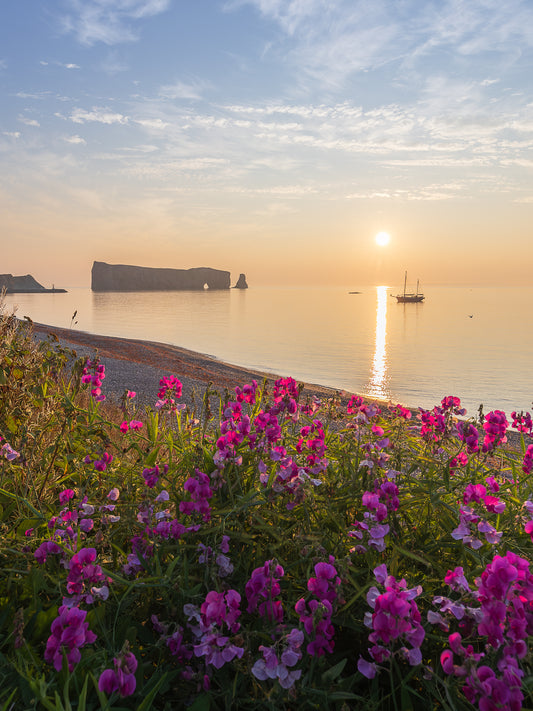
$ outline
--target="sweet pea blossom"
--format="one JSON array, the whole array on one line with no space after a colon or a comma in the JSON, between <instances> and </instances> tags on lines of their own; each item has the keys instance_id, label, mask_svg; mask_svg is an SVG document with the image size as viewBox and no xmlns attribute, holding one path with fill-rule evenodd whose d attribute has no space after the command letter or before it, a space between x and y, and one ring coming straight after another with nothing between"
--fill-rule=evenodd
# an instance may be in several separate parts
<instances>
[{"instance_id":1,"label":"sweet pea blossom","mask_svg":"<svg viewBox=\"0 0 533 711\"><path fill-rule=\"evenodd\" d=\"M388 660L395 653L406 659L412 667L422 663L422 654L420 648L425 636L425 632L421 624L421 616L415 600L422 592L421 586L408 590L405 580L396 581L395 577L388 574L386 566L384 563L373 570L377 582L385 586L385 592L381 594L378 588L372 586L367 595L367 600L374 613L365 615L365 625L373 629L368 638L372 645L367 651L374 661L370 662L361 656L358 661L358 670L368 678L373 678L379 670L378 666Z\"/></svg>"},{"instance_id":2,"label":"sweet pea blossom","mask_svg":"<svg viewBox=\"0 0 533 711\"><path fill-rule=\"evenodd\" d=\"M308 602L302 597L296 603L295 608L306 633L310 640L306 648L307 653L312 656L320 656L333 651L335 630L332 621L334 606L339 599L340 578L334 565L335 559L332 555L327 562L318 562L314 568L315 576L308 579L308 589L317 599L312 599Z\"/></svg>"},{"instance_id":3,"label":"sweet pea blossom","mask_svg":"<svg viewBox=\"0 0 533 711\"><path fill-rule=\"evenodd\" d=\"M282 567L273 560L269 560L262 566L253 570L250 580L246 583L245 592L248 603L247 612L253 612L258 611L261 616L279 623L283 621L283 607L281 601L273 599L280 595L281 589L278 581L284 576L284 571Z\"/></svg>"},{"instance_id":4,"label":"sweet pea blossom","mask_svg":"<svg viewBox=\"0 0 533 711\"><path fill-rule=\"evenodd\" d=\"M512 422L512 427L517 429L519 432L531 435L533 431L533 420L529 412L524 413L522 412L518 413L514 410L511 414Z\"/></svg>"},{"instance_id":5,"label":"sweet pea blossom","mask_svg":"<svg viewBox=\"0 0 533 711\"><path fill-rule=\"evenodd\" d=\"M105 377L105 366L99 362L99 357L92 361L87 357L83 370L81 381L84 384L89 384L92 386L91 391L91 395L96 402L100 402L105 400L105 395L103 395L100 387Z\"/></svg>"},{"instance_id":6,"label":"sweet pea blossom","mask_svg":"<svg viewBox=\"0 0 533 711\"><path fill-rule=\"evenodd\" d=\"M10 445L9 443L5 442L0 449L0 451L6 460L13 461L20 456L19 452L15 451Z\"/></svg>"},{"instance_id":7,"label":"sweet pea blossom","mask_svg":"<svg viewBox=\"0 0 533 711\"><path fill-rule=\"evenodd\" d=\"M261 681L277 679L281 687L287 689L291 688L300 677L303 671L290 669L296 665L302 656L300 649L304 640L304 633L300 630L294 628L283 637L277 645L268 647L263 645L258 646L263 658L256 661L251 670L254 677Z\"/></svg>"},{"instance_id":8,"label":"sweet pea blossom","mask_svg":"<svg viewBox=\"0 0 533 711\"><path fill-rule=\"evenodd\" d=\"M495 410L488 413L483 424L485 435L483 443L483 451L488 452L492 451L496 445L507 442L506 431L509 424L503 411Z\"/></svg>"},{"instance_id":9,"label":"sweet pea blossom","mask_svg":"<svg viewBox=\"0 0 533 711\"><path fill-rule=\"evenodd\" d=\"M75 492L71 489L66 489L59 493L59 501L61 505L64 505L71 499L75 496Z\"/></svg>"},{"instance_id":10,"label":"sweet pea blossom","mask_svg":"<svg viewBox=\"0 0 533 711\"><path fill-rule=\"evenodd\" d=\"M118 656L113 659L114 669L105 669L99 677L98 686L99 690L109 695L118 690L121 697L125 697L130 696L134 693L136 686L135 672L138 665L136 657L129 649L127 644Z\"/></svg>"},{"instance_id":11,"label":"sweet pea blossom","mask_svg":"<svg viewBox=\"0 0 533 711\"><path fill-rule=\"evenodd\" d=\"M521 688L524 673L518 663L527 656L528 649L527 642L533 629L532 618L533 580L528 561L509 551L504 556L496 555L476 581L477 590L472 592L464 577L462 568L456 568L452 574L449 570L446 579L454 591L460 593L464 601L448 602L445 610L440 597L433 601L441 606L441 613L454 613L454 608L462 608L462 615L455 614L457 620L461 620L461 632L452 632L448 638L449 648L442 652L440 660L444 673L461 679L463 692L470 703L477 704L480 711L495 711L502 708L518 711L522 706L523 694ZM467 642L469 634L475 640L476 648ZM439 619L427 619L441 625Z\"/></svg>"},{"instance_id":12,"label":"sweet pea blossom","mask_svg":"<svg viewBox=\"0 0 533 711\"><path fill-rule=\"evenodd\" d=\"M69 671L72 672L81 658L80 649L86 645L94 642L97 638L95 634L88 629L88 624L85 620L87 612L76 607L69 608L63 604L58 611L58 617L52 622L51 629L52 633L48 639L44 655L45 661L51 663L57 671L61 671L63 664L63 654L66 654Z\"/></svg>"}]
</instances>

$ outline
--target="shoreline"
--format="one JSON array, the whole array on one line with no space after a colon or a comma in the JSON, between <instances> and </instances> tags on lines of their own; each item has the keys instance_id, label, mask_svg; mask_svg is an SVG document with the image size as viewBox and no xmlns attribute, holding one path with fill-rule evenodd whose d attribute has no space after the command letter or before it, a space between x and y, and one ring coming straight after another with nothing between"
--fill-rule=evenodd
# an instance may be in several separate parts
<instances>
[{"instance_id":1,"label":"shoreline","mask_svg":"<svg viewBox=\"0 0 533 711\"><path fill-rule=\"evenodd\" d=\"M78 356L89 356L97 352L106 368L106 378L102 386L103 393L119 399L126 389L137 391L137 403L153 405L156 401L159 381L162 377L173 375L179 378L183 386L183 401L190 401L193 391L201 395L210 382L217 390L233 390L237 386L242 386L254 379L260 384L265 381L271 386L279 377L290 377L290 374L275 374L230 364L211 356L170 344L89 333L34 322L31 329L34 336L43 341L47 336L56 337L61 345L76 351ZM339 393L348 398L352 393L318 384L304 383L304 396L331 397Z\"/></svg>"},{"instance_id":2,"label":"shoreline","mask_svg":"<svg viewBox=\"0 0 533 711\"><path fill-rule=\"evenodd\" d=\"M170 344L111 336L101 335L38 323L31 322L31 332L34 338L42 340L49 336L56 337L61 345L75 351L78 357L98 354L106 369L106 377L101 389L108 399L118 403L126 390L131 390L137 393L135 400L136 405L153 407L156 401L160 378L172 375L177 376L183 385L182 402L189 405L203 396L209 383L218 391L228 390L233 393L236 386L241 387L255 379L261 385L264 381L270 388L280 377L291 377L291 374L274 374L226 363L213 356ZM360 395L365 401L386 408L391 402L348 391L296 380L304 386L302 397L324 399L338 396L346 404L352 395ZM508 443L514 448L519 447L521 434L509 427L507 433ZM419 411L419 407L409 407L414 421ZM533 437L524 435L526 445L533 442Z\"/></svg>"}]
</instances>

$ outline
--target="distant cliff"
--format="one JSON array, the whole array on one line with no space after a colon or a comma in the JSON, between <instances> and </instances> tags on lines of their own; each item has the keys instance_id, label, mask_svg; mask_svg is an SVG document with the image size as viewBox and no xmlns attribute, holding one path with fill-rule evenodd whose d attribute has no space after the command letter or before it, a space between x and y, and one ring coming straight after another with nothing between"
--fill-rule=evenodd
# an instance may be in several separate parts
<instances>
[{"instance_id":1,"label":"distant cliff","mask_svg":"<svg viewBox=\"0 0 533 711\"><path fill-rule=\"evenodd\" d=\"M102 262L94 261L92 268L92 276L91 287L93 291L145 291L168 290L200 290L206 287L210 289L230 289L230 272L205 267L188 269L155 268L127 265L112 265Z\"/></svg>"},{"instance_id":2,"label":"distant cliff","mask_svg":"<svg viewBox=\"0 0 533 711\"><path fill-rule=\"evenodd\" d=\"M66 293L66 289L47 289L37 282L32 275L14 276L11 274L0 274L0 290L5 288L7 293Z\"/></svg>"}]
</instances>

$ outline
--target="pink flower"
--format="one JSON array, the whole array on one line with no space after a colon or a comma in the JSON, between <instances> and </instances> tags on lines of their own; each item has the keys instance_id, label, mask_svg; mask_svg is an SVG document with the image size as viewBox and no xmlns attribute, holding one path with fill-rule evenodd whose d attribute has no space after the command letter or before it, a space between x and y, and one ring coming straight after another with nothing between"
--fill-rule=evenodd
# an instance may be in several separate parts
<instances>
[{"instance_id":1,"label":"pink flower","mask_svg":"<svg viewBox=\"0 0 533 711\"><path fill-rule=\"evenodd\" d=\"M66 489L59 493L59 501L61 505L65 504L71 499L75 496L75 492L71 489Z\"/></svg>"},{"instance_id":2,"label":"pink flower","mask_svg":"<svg viewBox=\"0 0 533 711\"><path fill-rule=\"evenodd\" d=\"M532 542L533 540L533 520L529 520L525 525L524 530L526 534L530 535Z\"/></svg>"},{"instance_id":3,"label":"pink flower","mask_svg":"<svg viewBox=\"0 0 533 711\"><path fill-rule=\"evenodd\" d=\"M63 664L63 653L66 653L69 671L72 672L75 666L81 659L80 649L87 644L93 643L97 638L95 634L89 630L85 619L87 612L74 607L69 609L64 605L58 609L58 617L52 622L51 629L52 634L48 639L44 656L45 661L51 663L57 671L61 671Z\"/></svg>"},{"instance_id":4,"label":"pink flower","mask_svg":"<svg viewBox=\"0 0 533 711\"><path fill-rule=\"evenodd\" d=\"M100 460L95 460L94 465L95 469L102 472L106 470L108 464L110 464L114 457L106 452L104 452Z\"/></svg>"},{"instance_id":5,"label":"pink flower","mask_svg":"<svg viewBox=\"0 0 533 711\"><path fill-rule=\"evenodd\" d=\"M519 432L531 434L533 431L533 421L530 412L522 413L512 412L511 415L513 421L512 423L512 427L517 429Z\"/></svg>"},{"instance_id":6,"label":"pink flower","mask_svg":"<svg viewBox=\"0 0 533 711\"><path fill-rule=\"evenodd\" d=\"M245 592L248 603L248 612L254 612L257 608L259 613L262 617L279 622L283 621L283 608L281 602L273 599L280 594L281 589L279 583L280 578L284 576L284 569L273 560L269 560L262 566L254 570L250 579L246 584L245 588Z\"/></svg>"},{"instance_id":7,"label":"pink flower","mask_svg":"<svg viewBox=\"0 0 533 711\"><path fill-rule=\"evenodd\" d=\"M3 455L8 461L12 461L21 455L17 452L6 442L1 448L0 450L3 454Z\"/></svg>"},{"instance_id":8,"label":"pink flower","mask_svg":"<svg viewBox=\"0 0 533 711\"><path fill-rule=\"evenodd\" d=\"M136 686L135 672L137 668L137 661L135 655L128 651L128 647L126 643L124 650L117 657L113 659L114 669L107 669L99 676L98 686L99 690L109 695L118 690L121 697L125 697L130 696L134 693Z\"/></svg>"},{"instance_id":9,"label":"pink flower","mask_svg":"<svg viewBox=\"0 0 533 711\"><path fill-rule=\"evenodd\" d=\"M491 451L497 444L504 443L507 441L505 434L509 424L503 411L495 410L487 414L483 426L485 433L483 445L483 451L486 452Z\"/></svg>"},{"instance_id":10,"label":"pink flower","mask_svg":"<svg viewBox=\"0 0 533 711\"><path fill-rule=\"evenodd\" d=\"M529 444L527 448L526 452L524 456L522 465L522 469L524 473L528 474L532 471L533 467L533 445Z\"/></svg>"}]
</instances>

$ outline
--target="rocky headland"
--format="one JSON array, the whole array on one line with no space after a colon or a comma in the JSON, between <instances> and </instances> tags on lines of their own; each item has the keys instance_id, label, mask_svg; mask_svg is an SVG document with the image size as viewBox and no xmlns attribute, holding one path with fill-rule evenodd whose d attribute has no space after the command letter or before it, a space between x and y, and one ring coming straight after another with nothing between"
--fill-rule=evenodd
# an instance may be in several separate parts
<instances>
[{"instance_id":1,"label":"rocky headland","mask_svg":"<svg viewBox=\"0 0 533 711\"><path fill-rule=\"evenodd\" d=\"M0 291L5 289L6 293L66 293L65 289L52 287L52 289L48 289L44 287L30 274L22 276L14 276L11 274L0 274Z\"/></svg>"},{"instance_id":2,"label":"rocky headland","mask_svg":"<svg viewBox=\"0 0 533 711\"><path fill-rule=\"evenodd\" d=\"M91 289L98 292L113 291L138 291L224 289L230 289L230 272L206 267L186 269L158 268L129 265L114 265L96 261L92 265L91 280ZM245 275L241 274L239 281L246 283ZM247 288L247 286L237 286L237 288Z\"/></svg>"}]
</instances>

